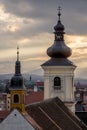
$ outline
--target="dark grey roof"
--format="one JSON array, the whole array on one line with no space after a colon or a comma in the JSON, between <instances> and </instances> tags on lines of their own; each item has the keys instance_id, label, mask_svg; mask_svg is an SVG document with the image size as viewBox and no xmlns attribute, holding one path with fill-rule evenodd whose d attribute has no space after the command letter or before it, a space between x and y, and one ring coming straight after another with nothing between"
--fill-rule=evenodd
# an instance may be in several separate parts
<instances>
[{"instance_id":1,"label":"dark grey roof","mask_svg":"<svg viewBox=\"0 0 87 130\"><path fill-rule=\"evenodd\" d=\"M10 87L8 88L13 89L24 89L25 88L24 83L24 79L22 75L20 74L14 74L14 75L11 79L10 83Z\"/></svg>"},{"instance_id":2,"label":"dark grey roof","mask_svg":"<svg viewBox=\"0 0 87 130\"><path fill-rule=\"evenodd\" d=\"M72 62L65 58L51 58L51 59L42 64L41 66L75 66Z\"/></svg>"},{"instance_id":3,"label":"dark grey roof","mask_svg":"<svg viewBox=\"0 0 87 130\"><path fill-rule=\"evenodd\" d=\"M87 128L85 124L83 123L71 112L70 111L58 97L55 98L46 100L42 102L34 104L31 105L26 107L26 110L29 115L36 123L37 125L38 123L38 126L44 130L50 130L48 129L53 130L87 130ZM32 125L33 127L33 124Z\"/></svg>"}]
</instances>

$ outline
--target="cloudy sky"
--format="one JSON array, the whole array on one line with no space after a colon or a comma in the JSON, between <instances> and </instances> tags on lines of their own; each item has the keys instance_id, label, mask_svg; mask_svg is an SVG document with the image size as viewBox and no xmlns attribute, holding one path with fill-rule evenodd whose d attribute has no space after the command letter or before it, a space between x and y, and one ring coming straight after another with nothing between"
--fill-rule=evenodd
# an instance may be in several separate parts
<instances>
[{"instance_id":1,"label":"cloudy sky","mask_svg":"<svg viewBox=\"0 0 87 130\"><path fill-rule=\"evenodd\" d=\"M18 44L20 48L20 58L22 65L22 73L28 73L30 74L35 72L37 72L39 75L40 65L50 58L46 55L46 52L47 48L53 44L54 40L54 29L53 29L56 24L58 19L57 14L58 12L57 9L60 5L62 8L61 14L62 12L61 20L65 27L65 33L66 31L65 40L66 44L72 49L72 55L69 59L73 61L77 68L75 72L75 77L86 78L87 78L87 0L0 0L0 74L9 73L14 73L14 68L16 57L16 48Z\"/></svg>"}]
</instances>

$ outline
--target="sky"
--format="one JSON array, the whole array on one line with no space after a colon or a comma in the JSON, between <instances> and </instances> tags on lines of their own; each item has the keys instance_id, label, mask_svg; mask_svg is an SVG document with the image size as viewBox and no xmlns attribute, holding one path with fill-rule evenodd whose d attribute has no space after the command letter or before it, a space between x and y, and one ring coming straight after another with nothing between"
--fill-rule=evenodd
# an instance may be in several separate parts
<instances>
[{"instance_id":1,"label":"sky","mask_svg":"<svg viewBox=\"0 0 87 130\"><path fill-rule=\"evenodd\" d=\"M0 0L0 74L10 73L14 73L14 66L15 66L17 46L19 46L20 50L20 58L22 69L22 74L26 73L33 74L31 73L39 74L43 74L43 72L40 65L42 64L49 59L49 58L46 53L47 48L51 46L54 42L54 27L57 23L58 19L57 13L58 15L58 6L61 6L62 10L61 11L61 21L62 23L65 27L65 41L66 45L70 47L72 50L72 56L69 58L77 67L75 71L75 77L79 78L83 78L87 79L87 0Z\"/></svg>"}]
</instances>

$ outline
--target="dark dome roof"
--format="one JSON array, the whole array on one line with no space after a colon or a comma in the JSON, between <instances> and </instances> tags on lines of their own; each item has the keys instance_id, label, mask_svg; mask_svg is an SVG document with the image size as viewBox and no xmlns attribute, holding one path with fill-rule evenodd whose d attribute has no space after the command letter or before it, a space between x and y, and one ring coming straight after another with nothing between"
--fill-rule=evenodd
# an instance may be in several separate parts
<instances>
[{"instance_id":1,"label":"dark dome roof","mask_svg":"<svg viewBox=\"0 0 87 130\"><path fill-rule=\"evenodd\" d=\"M33 88L35 84L36 83L32 80L28 80L25 82L25 86L28 88L31 87Z\"/></svg>"},{"instance_id":2,"label":"dark dome roof","mask_svg":"<svg viewBox=\"0 0 87 130\"><path fill-rule=\"evenodd\" d=\"M21 88L25 87L23 86L24 84L24 80L22 76L23 75L14 75L11 80L10 87L11 88L19 88L17 89Z\"/></svg>"},{"instance_id":3,"label":"dark dome roof","mask_svg":"<svg viewBox=\"0 0 87 130\"><path fill-rule=\"evenodd\" d=\"M21 74L21 64L19 60L19 47L17 47L17 61L15 63L15 73L11 80L10 87L10 89L23 89L24 87L24 80Z\"/></svg>"},{"instance_id":4,"label":"dark dome roof","mask_svg":"<svg viewBox=\"0 0 87 130\"><path fill-rule=\"evenodd\" d=\"M57 41L59 42L55 41L53 45L47 49L47 52L48 56L52 57L53 59L53 57L56 58L66 58L70 56L71 54L71 49L65 45L64 41Z\"/></svg>"},{"instance_id":5,"label":"dark dome roof","mask_svg":"<svg viewBox=\"0 0 87 130\"><path fill-rule=\"evenodd\" d=\"M54 26L54 30L57 31L64 31L64 25L60 22L62 21L58 21L57 25Z\"/></svg>"},{"instance_id":6,"label":"dark dome roof","mask_svg":"<svg viewBox=\"0 0 87 130\"><path fill-rule=\"evenodd\" d=\"M16 61L16 65L20 65L20 61Z\"/></svg>"}]
</instances>

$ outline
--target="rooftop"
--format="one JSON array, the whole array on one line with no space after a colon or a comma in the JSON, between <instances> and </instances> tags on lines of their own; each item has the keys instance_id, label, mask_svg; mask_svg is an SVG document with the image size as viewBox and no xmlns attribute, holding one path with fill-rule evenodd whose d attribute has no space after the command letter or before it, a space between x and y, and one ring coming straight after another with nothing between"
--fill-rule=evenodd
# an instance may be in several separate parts
<instances>
[{"instance_id":1,"label":"rooftop","mask_svg":"<svg viewBox=\"0 0 87 130\"><path fill-rule=\"evenodd\" d=\"M84 130L82 129L87 130L87 128L84 123L83 123L72 113L70 111L59 98L55 97L57 98L50 99L43 101L42 102L27 106L26 109L26 110L31 118L37 123L35 124L39 124L37 125L44 130L49 130L47 129L54 130Z\"/></svg>"},{"instance_id":2,"label":"rooftop","mask_svg":"<svg viewBox=\"0 0 87 130\"><path fill-rule=\"evenodd\" d=\"M42 101L44 98L44 92L42 91L38 91L36 92L30 92L29 94L25 95L25 105L27 105L38 102Z\"/></svg>"}]
</instances>

